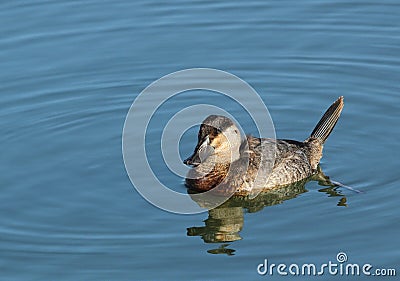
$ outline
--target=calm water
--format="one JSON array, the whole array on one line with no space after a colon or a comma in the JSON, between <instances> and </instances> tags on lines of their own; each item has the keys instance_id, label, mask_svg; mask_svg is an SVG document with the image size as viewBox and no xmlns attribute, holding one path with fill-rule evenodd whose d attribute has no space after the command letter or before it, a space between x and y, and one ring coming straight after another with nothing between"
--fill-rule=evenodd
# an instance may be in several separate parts
<instances>
[{"instance_id":1,"label":"calm water","mask_svg":"<svg viewBox=\"0 0 400 281\"><path fill-rule=\"evenodd\" d=\"M336 260L337 252L344 251L351 262L369 263L377 267L399 269L399 204L396 196L399 186L398 159L400 94L400 6L397 1L361 2L351 4L346 1L309 1L305 4L289 2L240 1L177 1L167 4L156 1L114 1L111 5L101 1L14 1L0 4L0 102L1 108L0 276L1 280L250 280L272 279L277 276L259 276L255 268L266 258L277 263L322 263ZM340 95L344 95L346 104L342 117L327 143L321 165L325 174L336 180L363 191L361 195L346 189L324 190L314 181L250 202L234 200L213 212L187 216L171 214L153 207L136 192L125 172L121 151L121 137L125 116L134 99L149 83L171 72L191 67L209 67L229 71L251 84L261 95L270 110L279 138L305 139L326 108ZM168 172L161 161L151 163L175 189L184 192L183 180ZM217 102L218 98L196 91L194 98L183 95L177 98L176 104ZM196 131L192 129L180 149L185 157L193 150ZM155 125L150 133L155 149L162 126ZM223 107L242 117L232 102L223 102ZM175 111L173 104L161 109L161 114L172 115Z\"/></svg>"}]
</instances>

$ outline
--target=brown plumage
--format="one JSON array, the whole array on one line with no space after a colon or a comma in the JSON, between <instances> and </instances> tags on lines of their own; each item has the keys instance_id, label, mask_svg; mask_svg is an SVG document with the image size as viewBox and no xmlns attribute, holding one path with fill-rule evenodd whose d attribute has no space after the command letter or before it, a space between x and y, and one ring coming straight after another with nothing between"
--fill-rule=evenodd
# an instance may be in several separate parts
<instances>
[{"instance_id":1,"label":"brown plumage","mask_svg":"<svg viewBox=\"0 0 400 281\"><path fill-rule=\"evenodd\" d=\"M222 193L228 193L233 192L237 195L247 195L254 189L267 190L276 187L293 183L309 177L316 173L319 162L322 156L323 145L337 123L344 104L342 96L329 107L311 134L309 138L302 142L291 140L278 140L266 138L256 138L248 135L245 141L242 141L238 127L228 118L223 116L211 115L204 120L200 128L198 136L198 142L193 155L184 161L185 164L193 165L186 178L186 184L191 190L206 191L215 188Z\"/></svg>"}]
</instances>

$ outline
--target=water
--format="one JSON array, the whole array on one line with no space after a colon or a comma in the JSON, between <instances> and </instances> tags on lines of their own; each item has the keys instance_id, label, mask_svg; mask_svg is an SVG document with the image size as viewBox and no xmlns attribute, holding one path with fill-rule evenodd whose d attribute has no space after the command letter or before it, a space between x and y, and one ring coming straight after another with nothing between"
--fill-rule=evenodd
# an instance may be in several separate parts
<instances>
[{"instance_id":1,"label":"water","mask_svg":"<svg viewBox=\"0 0 400 281\"><path fill-rule=\"evenodd\" d=\"M154 1L115 1L111 4L95 1L49 1L33 2L16 1L0 4L0 92L1 164L0 223L0 280L253 280L278 277L274 276L259 277L255 268L266 258L275 263L322 263L336 260L337 252L344 251L351 262L368 263L381 268L399 268L399 212L396 194L399 182L397 169L399 132L398 128L400 64L400 7L396 1L350 3L342 1L296 3L284 1L273 3L263 1L223 2L176 1L168 4ZM170 72L193 67L209 67L228 71L247 81L259 92L270 110L279 138L305 139L325 109L340 95L344 95L346 104L342 117L326 145L321 165L325 174L336 180L361 190L362 195L342 188L338 194L323 192L315 180L288 192L285 197L264 198L258 202L236 202L218 211L189 216L170 214L149 205L132 187L124 169L121 152L121 137L125 116L134 99L149 83ZM181 144L182 153L191 153L196 132L192 130ZM170 173L164 173L164 178L178 190L184 190L183 181ZM233 242L222 242L221 230L231 230ZM194 100L206 103L213 99L199 92ZM173 114L174 106L168 106L160 113ZM235 105L224 102L226 109L235 112ZM155 126L152 131L156 137L162 129ZM177 103L190 99L183 95Z\"/></svg>"}]
</instances>

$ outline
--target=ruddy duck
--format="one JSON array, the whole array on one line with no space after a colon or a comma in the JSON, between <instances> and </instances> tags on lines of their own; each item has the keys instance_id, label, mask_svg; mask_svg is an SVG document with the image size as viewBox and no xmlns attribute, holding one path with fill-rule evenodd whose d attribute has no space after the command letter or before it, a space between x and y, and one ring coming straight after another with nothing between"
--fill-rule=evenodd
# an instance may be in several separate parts
<instances>
[{"instance_id":1,"label":"ruddy duck","mask_svg":"<svg viewBox=\"0 0 400 281\"><path fill-rule=\"evenodd\" d=\"M217 187L222 192L232 192L236 195L248 195L255 188L265 190L294 183L316 174L318 165L322 156L323 145L337 123L344 105L343 97L339 97L327 110L310 135L305 141L286 140L265 138L257 138L249 135L242 142L241 134L234 122L225 116L211 115L203 121L198 134L198 141L193 155L183 162L194 167L189 171L185 182L189 189L197 191L207 191ZM254 182L260 172L264 176L260 187L260 181Z\"/></svg>"}]
</instances>

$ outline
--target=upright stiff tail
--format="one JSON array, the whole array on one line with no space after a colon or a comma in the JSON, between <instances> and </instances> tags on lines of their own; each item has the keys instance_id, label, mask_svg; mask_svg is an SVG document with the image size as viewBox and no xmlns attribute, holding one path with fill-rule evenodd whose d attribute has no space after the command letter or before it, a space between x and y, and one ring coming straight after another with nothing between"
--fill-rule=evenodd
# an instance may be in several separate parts
<instances>
[{"instance_id":1,"label":"upright stiff tail","mask_svg":"<svg viewBox=\"0 0 400 281\"><path fill-rule=\"evenodd\" d=\"M343 96L341 96L330 106L320 120L311 134L310 138L320 139L323 143L324 143L331 133L337 122L339 118L344 105L344 100Z\"/></svg>"}]
</instances>

